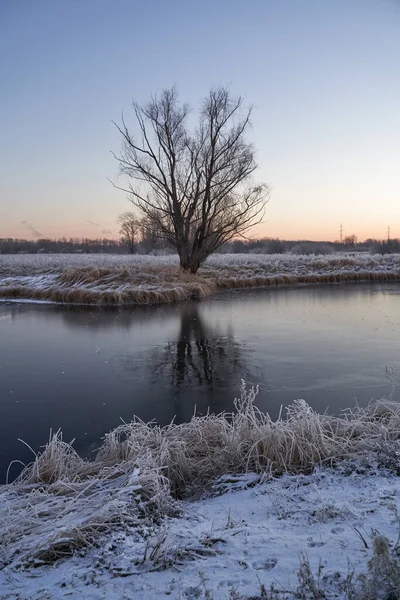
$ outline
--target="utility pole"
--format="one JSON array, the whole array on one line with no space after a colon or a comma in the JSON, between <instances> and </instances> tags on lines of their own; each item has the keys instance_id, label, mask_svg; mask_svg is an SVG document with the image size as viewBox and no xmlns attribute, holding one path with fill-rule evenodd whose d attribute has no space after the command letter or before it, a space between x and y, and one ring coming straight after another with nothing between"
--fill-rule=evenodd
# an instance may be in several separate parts
<instances>
[{"instance_id":1,"label":"utility pole","mask_svg":"<svg viewBox=\"0 0 400 600\"><path fill-rule=\"evenodd\" d=\"M344 242L343 241L343 226L341 222L339 231L340 235L340 243Z\"/></svg>"},{"instance_id":2,"label":"utility pole","mask_svg":"<svg viewBox=\"0 0 400 600\"><path fill-rule=\"evenodd\" d=\"M388 226L387 231L387 241L389 244L390 240L390 226Z\"/></svg>"}]
</instances>

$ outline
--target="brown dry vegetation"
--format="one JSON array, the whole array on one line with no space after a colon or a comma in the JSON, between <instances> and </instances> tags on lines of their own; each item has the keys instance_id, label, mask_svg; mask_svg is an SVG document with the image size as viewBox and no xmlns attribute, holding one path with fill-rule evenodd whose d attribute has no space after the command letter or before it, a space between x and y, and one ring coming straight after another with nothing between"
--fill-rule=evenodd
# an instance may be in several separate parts
<instances>
[{"instance_id":1,"label":"brown dry vegetation","mask_svg":"<svg viewBox=\"0 0 400 600\"><path fill-rule=\"evenodd\" d=\"M273 287L281 285L285 286L303 284L334 283L364 281L396 281L400 280L400 273L358 272L346 272L344 273L334 273L320 274L298 275L257 276L246 278L236 278L232 277L227 279L217 277L215 281L217 288L225 289L234 288L267 287Z\"/></svg>"},{"instance_id":2,"label":"brown dry vegetation","mask_svg":"<svg viewBox=\"0 0 400 600\"><path fill-rule=\"evenodd\" d=\"M3 486L0 491L0 532L2 540L4 564L12 562L17 552L21 562L30 564L35 560L48 561L73 553L76 548L92 544L103 533L121 525L134 524L149 516L153 519L174 509L174 499L203 492L221 475L254 471L261 474L310 473L316 465L334 465L340 461L368 455L372 461L381 453L384 465L399 472L400 466L394 459L398 455L400 431L400 404L386 400L376 402L365 409L358 408L339 417L317 414L301 399L288 407L286 417L273 422L268 414L262 413L253 405L257 390L247 391L243 383L240 400L235 400L235 413L195 417L188 423L160 427L153 423L148 424L136 419L119 427L107 434L94 460L85 460L77 455L71 445L63 442L60 433L53 435L45 448L13 483Z\"/></svg>"},{"instance_id":3,"label":"brown dry vegetation","mask_svg":"<svg viewBox=\"0 0 400 600\"><path fill-rule=\"evenodd\" d=\"M400 260L398 255L392 255L388 258L375 255L307 257L286 256L226 255L212 258L195 276L182 273L174 262L174 257L137 257L129 262L123 257L107 258L103 266L97 256L71 257L72 264L68 267L68 255L61 258L46 257L48 261L31 257L32 269L28 268L30 262L17 257L13 260L0 262L0 298L19 298L67 303L115 305L160 303L173 302L208 296L218 289L225 289L306 284L331 283L358 281L400 281Z\"/></svg>"},{"instance_id":4,"label":"brown dry vegetation","mask_svg":"<svg viewBox=\"0 0 400 600\"><path fill-rule=\"evenodd\" d=\"M101 268L88 266L86 267L74 267L63 269L59 275L49 275L47 281L44 276L36 286L31 277L26 283L21 277L16 277L14 281L3 283L0 287L0 297L7 298L21 298L37 300L45 300L62 303L112 305L166 303L204 297L210 294L217 288L212 280L207 280L201 277L182 273L175 267L139 267L135 266L127 267Z\"/></svg>"}]
</instances>

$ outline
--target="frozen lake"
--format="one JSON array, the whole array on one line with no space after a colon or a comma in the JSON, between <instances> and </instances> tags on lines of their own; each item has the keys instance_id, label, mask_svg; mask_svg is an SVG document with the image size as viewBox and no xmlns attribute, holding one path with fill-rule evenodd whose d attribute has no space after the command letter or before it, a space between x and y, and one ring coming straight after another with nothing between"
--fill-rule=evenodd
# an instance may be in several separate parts
<instances>
[{"instance_id":1,"label":"frozen lake","mask_svg":"<svg viewBox=\"0 0 400 600\"><path fill-rule=\"evenodd\" d=\"M162 424L188 420L194 412L231 410L243 377L249 384L259 384L258 406L276 417L281 406L303 397L315 410L337 413L355 403L366 404L370 399L389 394L394 389L384 367L400 370L400 284L354 284L253 290L224 293L198 302L119 309L103 309L0 302L0 322L1 480L11 459L29 462L34 455L17 438L23 439L36 451L47 441L50 430L62 429L65 440L76 439L75 449L86 453L96 447L102 435L120 423L120 419L130 420L134 414L146 421L153 419ZM15 476L21 467L15 465L10 475ZM393 397L398 400L399 394L395 388Z\"/></svg>"}]
</instances>

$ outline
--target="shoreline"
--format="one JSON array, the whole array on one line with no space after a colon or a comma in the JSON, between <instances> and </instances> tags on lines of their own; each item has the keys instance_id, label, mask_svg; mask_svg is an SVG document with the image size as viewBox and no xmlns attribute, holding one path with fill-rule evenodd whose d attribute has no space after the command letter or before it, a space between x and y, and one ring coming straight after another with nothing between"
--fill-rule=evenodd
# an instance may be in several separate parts
<instances>
[{"instance_id":1,"label":"shoreline","mask_svg":"<svg viewBox=\"0 0 400 600\"><path fill-rule=\"evenodd\" d=\"M368 561L374 560L378 541L385 548L387 565L400 569L395 553L396 539L400 529L400 403L385 399L345 412L339 417L316 413L301 399L288 406L286 416L273 421L253 405L258 389L247 389L243 381L240 398L234 401L235 413L194 417L187 423L162 427L135 419L108 433L94 460L84 460L77 455L71 444L64 442L60 431L53 435L41 455L13 482L0 487L0 532L3 539L0 570L1 592L12 582L25 581L26 598L37 599L45 588L53 599L61 597L60 582L65 582L65 593L97 599L98 584L122 598L122 582L129 582L134 594L140 592L143 600L151 600L156 592L174 598L280 599L295 598L297 573L307 573L308 587L315 582L330 595L314 597L363 599L368 596L354 595L361 583L379 584L357 576L368 569ZM338 595L352 572L355 586L353 596ZM260 584L267 590L278 582L280 586L272 596L261 595ZM380 585L387 584L388 575L380 563ZM349 545L351 568L346 574L346 551ZM93 573L88 583L86 572Z\"/></svg>"},{"instance_id":2,"label":"shoreline","mask_svg":"<svg viewBox=\"0 0 400 600\"><path fill-rule=\"evenodd\" d=\"M394 272L393 273L341 274L329 274L318 276L302 276L294 281L290 281L290 276L272 277L267 281L254 283L250 280L238 280L234 283L230 280L218 282L217 287L206 294L189 291L182 296L171 299L171 295L167 290L164 294L161 290L156 293L152 292L141 291L137 301L121 301L120 296L104 296L100 294L96 301L68 301L70 290L63 291L57 290L44 293L42 298L41 292L36 291L32 293L32 297L14 296L21 290L11 290L9 295L2 296L0 286L0 303L33 304L55 306L121 308L127 308L135 306L153 306L212 298L214 294L221 292L245 290L270 289L287 289L304 286L313 286L336 285L356 283L371 283L388 282L393 283L400 282L400 273ZM64 293L67 300L57 300L47 299L46 293L53 296L63 297ZM74 297L77 292L71 291Z\"/></svg>"},{"instance_id":3,"label":"shoreline","mask_svg":"<svg viewBox=\"0 0 400 600\"><path fill-rule=\"evenodd\" d=\"M222 478L217 482L210 497L179 504L179 515L166 517L158 524L147 521L112 532L100 542L50 565L39 561L28 567L6 567L0 571L0 600L59 600L63 598L150 600L157 598L176 600L306 600L381 600L398 597L398 578L399 562L396 543L398 532L397 512L399 508L400 478L386 472L377 472L373 467L366 473L361 463L353 463L342 470L322 468L307 476L285 475L278 479L261 481L254 475Z\"/></svg>"},{"instance_id":4,"label":"shoreline","mask_svg":"<svg viewBox=\"0 0 400 600\"><path fill-rule=\"evenodd\" d=\"M60 304L102 306L121 306L171 303L208 297L218 291L232 289L271 288L315 284L380 281L400 281L400 255L338 255L316 256L270 255L215 255L209 259L196 275L180 273L176 256L158 257L134 257L129 261L118 256L94 255L76 256L70 255L42 256L38 260L35 254L5 258L0 256L0 300L11 300L50 302Z\"/></svg>"}]
</instances>

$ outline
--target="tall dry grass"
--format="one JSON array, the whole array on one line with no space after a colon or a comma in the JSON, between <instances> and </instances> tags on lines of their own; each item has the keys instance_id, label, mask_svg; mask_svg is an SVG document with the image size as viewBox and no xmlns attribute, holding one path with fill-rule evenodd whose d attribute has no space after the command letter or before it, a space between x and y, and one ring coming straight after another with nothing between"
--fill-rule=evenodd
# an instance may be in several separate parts
<instances>
[{"instance_id":1,"label":"tall dry grass","mask_svg":"<svg viewBox=\"0 0 400 600\"><path fill-rule=\"evenodd\" d=\"M62 303L112 305L143 304L155 304L181 301L200 298L211 294L217 288L212 280L206 280L199 276L181 273L177 267L167 267L163 268L151 266L142 271L140 266L132 266L108 268L88 266L82 267L69 267L64 269L58 274L51 274L25 277L21 276L8 277L0 281L0 297L13 299L18 298L37 300L45 300Z\"/></svg>"},{"instance_id":2,"label":"tall dry grass","mask_svg":"<svg viewBox=\"0 0 400 600\"><path fill-rule=\"evenodd\" d=\"M106 435L93 461L82 459L58 432L52 436L45 448L15 481L2 487L0 491L0 532L3 550L0 559L5 565L18 559L22 564L30 564L34 561L50 561L73 552L77 548L94 544L101 535L112 529L134 525L146 519L151 520L174 510L176 499L204 492L220 475L252 471L277 475L285 472L310 473L316 465L334 465L339 461L356 458L364 455L377 456L383 447L386 458L397 448L400 435L400 404L387 400L381 400L364 409L359 407L338 417L318 414L300 399L288 407L286 415L275 421L255 407L256 389L247 390L243 382L240 399L235 400L235 412L216 415L194 416L190 422L177 425L173 423L165 427L135 419L130 423L124 423Z\"/></svg>"},{"instance_id":3,"label":"tall dry grass","mask_svg":"<svg viewBox=\"0 0 400 600\"><path fill-rule=\"evenodd\" d=\"M179 270L177 256L154 257L148 256L71 255L34 255L0 256L0 298L22 298L67 303L100 304L112 304L117 305L173 302L206 296L218 289L324 283L333 283L355 281L400 281L400 255L348 255L344 254L323 256L261 255L212 255L195 276L182 274Z\"/></svg>"}]
</instances>

